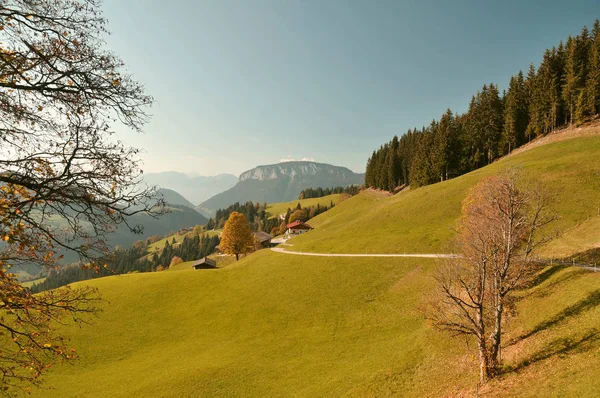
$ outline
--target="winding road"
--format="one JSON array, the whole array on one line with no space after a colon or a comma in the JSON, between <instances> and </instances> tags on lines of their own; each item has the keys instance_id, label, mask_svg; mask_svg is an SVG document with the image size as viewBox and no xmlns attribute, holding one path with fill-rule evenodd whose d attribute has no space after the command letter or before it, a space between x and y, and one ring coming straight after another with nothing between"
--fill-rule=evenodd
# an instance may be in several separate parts
<instances>
[{"instance_id":1,"label":"winding road","mask_svg":"<svg viewBox=\"0 0 600 398\"><path fill-rule=\"evenodd\" d=\"M289 251L279 247L270 248L273 252L296 255L326 257L395 257L418 258L436 258L440 259L447 258L459 258L461 255L453 254L375 254L377 253L369 254L353 254L331 253L317 253L293 251ZM555 264L580 267L595 272L600 271L600 268L586 264L581 264L573 262L565 262L537 259L536 261L544 263L548 265ZM287 244L287 246L292 246L291 244Z\"/></svg>"},{"instance_id":2,"label":"winding road","mask_svg":"<svg viewBox=\"0 0 600 398\"><path fill-rule=\"evenodd\" d=\"M313 253L309 252L289 251L282 248L276 247L270 249L275 252L288 254L295 255L312 256L327 257L401 257L424 258L458 258L460 255L452 254L375 254L377 253L369 254L353 254L331 253Z\"/></svg>"}]
</instances>

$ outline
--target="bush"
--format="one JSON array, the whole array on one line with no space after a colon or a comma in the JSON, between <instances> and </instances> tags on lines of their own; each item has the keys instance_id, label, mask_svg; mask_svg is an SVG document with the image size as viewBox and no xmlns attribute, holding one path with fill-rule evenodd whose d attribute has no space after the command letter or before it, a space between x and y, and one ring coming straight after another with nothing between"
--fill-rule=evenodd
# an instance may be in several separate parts
<instances>
[{"instance_id":1,"label":"bush","mask_svg":"<svg viewBox=\"0 0 600 398\"><path fill-rule=\"evenodd\" d=\"M170 263L169 268L171 268L183 262L182 258L177 256L173 256L173 257Z\"/></svg>"}]
</instances>

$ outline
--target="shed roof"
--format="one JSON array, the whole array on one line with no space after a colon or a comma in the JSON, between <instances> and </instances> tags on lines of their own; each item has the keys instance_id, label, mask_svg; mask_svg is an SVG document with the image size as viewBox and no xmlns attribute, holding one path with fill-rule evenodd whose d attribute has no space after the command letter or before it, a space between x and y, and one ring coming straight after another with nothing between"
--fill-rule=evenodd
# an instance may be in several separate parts
<instances>
[{"instance_id":1,"label":"shed roof","mask_svg":"<svg viewBox=\"0 0 600 398\"><path fill-rule=\"evenodd\" d=\"M191 266L195 268L203 265L207 266L216 267L216 261L207 257L204 257L204 258L194 261Z\"/></svg>"},{"instance_id":2,"label":"shed roof","mask_svg":"<svg viewBox=\"0 0 600 398\"><path fill-rule=\"evenodd\" d=\"M260 243L265 243L263 242L269 241L274 237L267 233L262 231L257 231L259 232L255 232L254 234L258 239Z\"/></svg>"},{"instance_id":3,"label":"shed roof","mask_svg":"<svg viewBox=\"0 0 600 398\"><path fill-rule=\"evenodd\" d=\"M292 223L287 225L287 228L294 229L312 229L312 227L308 224L298 220Z\"/></svg>"}]
</instances>

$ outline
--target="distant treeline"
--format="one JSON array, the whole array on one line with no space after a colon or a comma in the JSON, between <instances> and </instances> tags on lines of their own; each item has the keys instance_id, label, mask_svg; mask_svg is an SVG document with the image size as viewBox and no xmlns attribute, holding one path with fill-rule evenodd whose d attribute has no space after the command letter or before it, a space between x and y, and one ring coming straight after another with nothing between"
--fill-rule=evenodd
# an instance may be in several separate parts
<instances>
[{"instance_id":1,"label":"distant treeline","mask_svg":"<svg viewBox=\"0 0 600 398\"><path fill-rule=\"evenodd\" d=\"M267 205L266 203L260 204L249 201L241 205L238 201L224 209L217 210L214 218L210 218L205 228L208 230L217 229L222 229L232 212L238 212L243 213L250 225L250 227L253 232L262 231L269 232L273 227L278 226L280 221L275 219L270 219L266 211Z\"/></svg>"},{"instance_id":2,"label":"distant treeline","mask_svg":"<svg viewBox=\"0 0 600 398\"><path fill-rule=\"evenodd\" d=\"M310 188L302 190L299 196L298 200L313 198L318 198L335 194L341 194L345 193L353 196L359 193L361 189L361 186L351 185L346 187L324 188Z\"/></svg>"},{"instance_id":3,"label":"distant treeline","mask_svg":"<svg viewBox=\"0 0 600 398\"><path fill-rule=\"evenodd\" d=\"M213 253L220 242L218 236L209 236L205 234L199 235L195 234L191 237L187 235L181 243L176 243L174 237L171 243L167 240L163 249L149 255L149 251L152 240L140 241L136 242L128 250L117 249L108 255L104 260L107 268L93 269L84 269L78 265L68 265L55 270L51 270L44 281L33 285L31 289L34 293L52 289L79 281L97 278L111 275L124 274L132 272L150 272L164 269L169 267L174 257L179 257L184 261L189 261L201 258Z\"/></svg>"},{"instance_id":4,"label":"distant treeline","mask_svg":"<svg viewBox=\"0 0 600 398\"><path fill-rule=\"evenodd\" d=\"M329 206L317 204L318 205L303 208L299 202L295 208L288 208L285 214L281 216L275 215L271 215L266 211L267 203L260 204L249 201L244 204L236 203L224 209L217 210L215 218L211 218L206 225L206 230L219 229L223 228L231 213L235 211L243 213L249 223L251 231L255 232L260 231L267 232L274 236L284 233L287 228L287 224L297 220L305 222L319 214L325 212L336 205L331 200Z\"/></svg>"},{"instance_id":5,"label":"distant treeline","mask_svg":"<svg viewBox=\"0 0 600 398\"><path fill-rule=\"evenodd\" d=\"M453 114L449 108L439 120L433 120L428 127L411 129L399 139L395 137L372 154L367 163L365 180L367 186L392 191L397 187L409 185L416 187L433 183L460 175L486 165L532 139L573 123L581 124L600 112L600 24L597 19L591 32L585 26L578 36L568 38L566 43L545 51L542 62L537 69L531 63L526 78L521 70L510 79L507 91L500 93L497 84L486 85L473 96L466 114Z\"/></svg>"}]
</instances>

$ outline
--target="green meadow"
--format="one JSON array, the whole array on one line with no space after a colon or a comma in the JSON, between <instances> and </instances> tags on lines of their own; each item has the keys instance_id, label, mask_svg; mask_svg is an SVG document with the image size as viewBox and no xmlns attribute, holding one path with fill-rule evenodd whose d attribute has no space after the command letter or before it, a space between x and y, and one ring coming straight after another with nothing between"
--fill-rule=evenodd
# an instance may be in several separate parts
<instances>
[{"instance_id":1,"label":"green meadow","mask_svg":"<svg viewBox=\"0 0 600 398\"><path fill-rule=\"evenodd\" d=\"M544 233L561 237L574 227L598 216L600 203L600 136L568 140L539 147L515 156L509 157L458 178L391 196L376 192L365 192L341 203L330 211L311 219L311 224L315 229L309 234L293 238L294 250L333 253L442 253L449 250L448 243L454 233L455 223L460 214L462 202L469 188L475 185L480 179L495 174L508 167L519 167L524 176L542 184L553 200L553 210L560 218ZM600 243L600 234L592 227L594 234L577 233L581 246L587 241ZM553 254L543 251L539 254Z\"/></svg>"},{"instance_id":2,"label":"green meadow","mask_svg":"<svg viewBox=\"0 0 600 398\"><path fill-rule=\"evenodd\" d=\"M313 198L270 204L267 205L267 211L271 217L275 217L281 214L285 214L288 208L294 210L299 203L302 208L306 208L319 205L329 207L332 203L337 204L340 199L341 194L334 194L326 196L319 198Z\"/></svg>"},{"instance_id":3,"label":"green meadow","mask_svg":"<svg viewBox=\"0 0 600 398\"><path fill-rule=\"evenodd\" d=\"M80 358L77 363L55 366L46 378L45 389L32 392L37 397L407 397L476 396L477 366L473 343L431 330L419 309L433 287L433 274L438 260L409 258L374 258L304 257L263 250L239 260L222 262L219 269L194 271L184 263L167 272L128 274L83 282L98 288L104 297L103 312L89 325L64 327ZM554 211L561 217L547 233L563 232L553 245L569 245L567 239L576 239L581 248L592 245L599 235L582 232L596 221L600 192L600 136L570 140L539 147L453 180L391 196L365 191L311 220L315 230L289 241L294 250L340 253L392 253L411 252L434 253L447 251L463 197L477 181L508 166L520 166L525 174L543 182L555 199ZM539 270L535 284L519 293L506 323L506 334L503 346L504 374L479 390L481 397L575 397L600 396L600 274L571 267L549 266Z\"/></svg>"}]
</instances>

